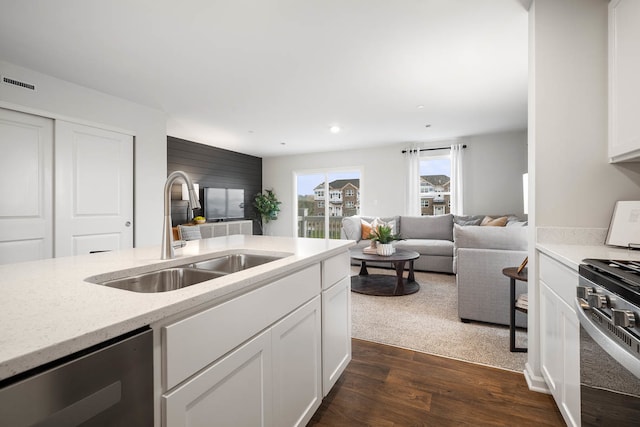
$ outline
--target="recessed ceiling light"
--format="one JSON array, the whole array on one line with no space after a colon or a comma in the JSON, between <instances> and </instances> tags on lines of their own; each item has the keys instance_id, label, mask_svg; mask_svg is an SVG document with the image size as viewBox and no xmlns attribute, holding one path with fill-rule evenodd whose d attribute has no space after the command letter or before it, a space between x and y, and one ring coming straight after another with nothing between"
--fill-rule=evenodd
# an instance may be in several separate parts
<instances>
[{"instance_id":1,"label":"recessed ceiling light","mask_svg":"<svg viewBox=\"0 0 640 427\"><path fill-rule=\"evenodd\" d=\"M419 105L418 104L417 109L421 109L425 108L424 105Z\"/></svg>"},{"instance_id":2,"label":"recessed ceiling light","mask_svg":"<svg viewBox=\"0 0 640 427\"><path fill-rule=\"evenodd\" d=\"M333 125L335 126L331 126L329 130L330 130L330 132L335 134L340 132L340 130L341 130L339 126Z\"/></svg>"}]
</instances>

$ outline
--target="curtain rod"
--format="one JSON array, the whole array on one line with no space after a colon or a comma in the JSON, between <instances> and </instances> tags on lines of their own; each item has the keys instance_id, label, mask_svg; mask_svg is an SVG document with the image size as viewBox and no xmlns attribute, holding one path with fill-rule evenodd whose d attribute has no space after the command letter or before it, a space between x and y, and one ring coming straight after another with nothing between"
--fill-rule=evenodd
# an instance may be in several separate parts
<instances>
[{"instance_id":1,"label":"curtain rod","mask_svg":"<svg viewBox=\"0 0 640 427\"><path fill-rule=\"evenodd\" d=\"M430 148L424 148L417 150L421 152L424 151L431 151L438 150L451 149L451 147L449 145L448 147ZM402 153L406 153L408 151L406 150L402 150ZM461 147L463 148L467 148L466 144Z\"/></svg>"}]
</instances>

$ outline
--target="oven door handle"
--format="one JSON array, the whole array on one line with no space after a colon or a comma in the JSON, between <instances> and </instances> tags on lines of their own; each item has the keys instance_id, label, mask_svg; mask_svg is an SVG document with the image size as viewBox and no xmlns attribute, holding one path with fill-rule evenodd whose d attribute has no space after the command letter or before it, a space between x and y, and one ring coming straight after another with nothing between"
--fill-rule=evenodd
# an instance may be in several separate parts
<instances>
[{"instance_id":1,"label":"oven door handle","mask_svg":"<svg viewBox=\"0 0 640 427\"><path fill-rule=\"evenodd\" d=\"M580 298L576 298L576 312L581 326L588 335L605 351L615 360L632 373L635 377L640 379L640 364L636 358L622 347L624 344L618 343L609 337L597 327L585 312L584 305Z\"/></svg>"}]
</instances>

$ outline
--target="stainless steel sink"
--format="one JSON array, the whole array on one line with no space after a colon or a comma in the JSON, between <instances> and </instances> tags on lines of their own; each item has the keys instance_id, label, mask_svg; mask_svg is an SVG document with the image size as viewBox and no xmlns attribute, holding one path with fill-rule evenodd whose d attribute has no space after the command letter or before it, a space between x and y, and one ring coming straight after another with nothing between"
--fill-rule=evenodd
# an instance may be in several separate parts
<instances>
[{"instance_id":1,"label":"stainless steel sink","mask_svg":"<svg viewBox=\"0 0 640 427\"><path fill-rule=\"evenodd\" d=\"M141 293L155 293L176 290L260 265L283 258L285 255L232 254L183 265L111 280L105 280L99 276L89 277L86 281L110 287Z\"/></svg>"},{"instance_id":2,"label":"stainless steel sink","mask_svg":"<svg viewBox=\"0 0 640 427\"><path fill-rule=\"evenodd\" d=\"M280 259L283 257L279 256L274 256L250 254L232 254L186 265L184 267L193 268L221 274L229 274L240 271Z\"/></svg>"},{"instance_id":3,"label":"stainless steel sink","mask_svg":"<svg viewBox=\"0 0 640 427\"><path fill-rule=\"evenodd\" d=\"M160 270L103 282L99 282L102 285L142 293L153 293L164 292L179 289L209 280L225 275L220 273L192 268L180 267L174 267Z\"/></svg>"}]
</instances>

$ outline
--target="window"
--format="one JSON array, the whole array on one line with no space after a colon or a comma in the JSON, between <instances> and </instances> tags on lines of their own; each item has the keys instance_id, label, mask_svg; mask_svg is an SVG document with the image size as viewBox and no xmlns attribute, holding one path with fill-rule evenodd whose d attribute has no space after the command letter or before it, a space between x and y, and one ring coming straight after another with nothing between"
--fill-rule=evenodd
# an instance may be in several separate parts
<instances>
[{"instance_id":1,"label":"window","mask_svg":"<svg viewBox=\"0 0 640 427\"><path fill-rule=\"evenodd\" d=\"M442 203L450 198L451 171L450 154L445 155L426 155L420 158L420 191L422 215L435 215L439 214L450 213L450 204L446 202L445 206L436 206L431 212L429 208L429 199L434 199L434 202Z\"/></svg>"},{"instance_id":2,"label":"window","mask_svg":"<svg viewBox=\"0 0 640 427\"><path fill-rule=\"evenodd\" d=\"M343 196L354 196L360 188L360 180L361 172L356 169L344 171L329 170L311 173L296 172L294 177L297 190L296 211L298 217L296 235L300 237L325 238L340 239L341 220L343 216L359 215L359 197L357 203L352 200L345 203ZM324 196L328 194L328 199Z\"/></svg>"}]
</instances>

